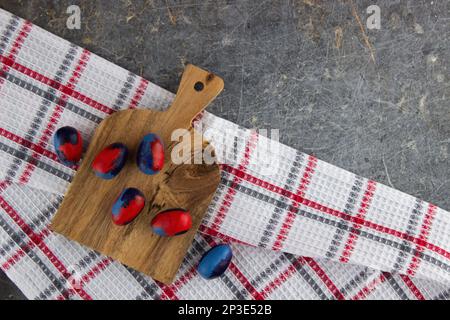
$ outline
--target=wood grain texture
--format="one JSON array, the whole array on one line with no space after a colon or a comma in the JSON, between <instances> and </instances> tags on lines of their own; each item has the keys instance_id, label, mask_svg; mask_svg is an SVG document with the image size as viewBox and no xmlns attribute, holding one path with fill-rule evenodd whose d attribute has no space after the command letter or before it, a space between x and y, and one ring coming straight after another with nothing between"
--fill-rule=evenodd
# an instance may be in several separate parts
<instances>
[{"instance_id":1,"label":"wood grain texture","mask_svg":"<svg viewBox=\"0 0 450 320\"><path fill-rule=\"evenodd\" d=\"M172 149L177 142L171 142L172 131L181 128L189 129L191 139L200 134L190 127L192 119L208 105L223 90L223 81L218 77L194 66L188 65L185 70L174 102L167 111L142 110L126 110L115 113L103 120L96 130L89 147L60 207L51 224L51 229L67 237L113 258L166 284L172 282L190 245L220 180L220 172L217 164L187 164L175 165L170 156ZM185 234L169 238L160 237L151 232L150 221L158 212L170 208L184 208L190 210L193 220L193 228ZM97 154L105 147L114 142L124 143L130 150L126 165L113 180L104 180L97 177L91 169L91 163ZM138 146L143 136L149 133L156 133L163 141L166 155L163 169L158 174L150 176L142 173L136 165L136 155ZM111 209L114 202L124 188L133 187L140 189L146 197L146 204L141 214L128 226L117 226L112 223ZM192 143L191 156L203 152L204 145ZM204 85L202 91L197 91L193 88L198 81Z\"/></svg>"}]
</instances>

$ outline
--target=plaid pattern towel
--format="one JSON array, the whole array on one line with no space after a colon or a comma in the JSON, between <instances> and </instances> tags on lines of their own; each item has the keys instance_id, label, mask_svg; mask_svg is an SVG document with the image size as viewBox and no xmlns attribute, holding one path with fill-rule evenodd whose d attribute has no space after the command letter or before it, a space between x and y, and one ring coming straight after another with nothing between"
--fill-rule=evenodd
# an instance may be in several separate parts
<instances>
[{"instance_id":1,"label":"plaid pattern towel","mask_svg":"<svg viewBox=\"0 0 450 320\"><path fill-rule=\"evenodd\" d=\"M74 174L73 170L58 163L50 142L55 129L64 125L72 125L80 130L85 141L89 141L97 124L106 116L119 109L141 107L166 108L172 102L173 94L103 59L5 11L0 11L0 266L29 298L46 299L136 299L177 299L181 298L250 299L418 299L447 298L450 294L450 214L440 208L370 180L363 178L285 146L208 113L196 121L195 125L214 145L221 163L222 179L205 218L174 283L168 287L48 230L48 226ZM205 281L196 274L195 266L203 252L219 241L232 243L235 258L224 276L214 281Z\"/></svg>"}]
</instances>

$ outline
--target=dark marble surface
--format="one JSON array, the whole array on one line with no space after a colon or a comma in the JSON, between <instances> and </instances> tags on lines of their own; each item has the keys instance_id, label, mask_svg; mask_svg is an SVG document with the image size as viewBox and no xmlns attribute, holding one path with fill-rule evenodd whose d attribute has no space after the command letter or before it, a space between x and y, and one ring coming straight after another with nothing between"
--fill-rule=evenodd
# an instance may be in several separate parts
<instances>
[{"instance_id":1,"label":"dark marble surface","mask_svg":"<svg viewBox=\"0 0 450 320\"><path fill-rule=\"evenodd\" d=\"M247 127L279 128L282 142L361 175L371 178L450 210L450 75L450 3L446 1L380 1L271 1L130 1L41 1L0 0L0 6L98 54L175 92L184 63L190 62L211 70L224 78L227 88L209 110L215 114ZM66 9L69 4L79 4L82 11L82 30L67 30L66 25ZM381 30L366 30L365 25L367 17L366 7L376 3L381 9ZM0 298L21 298L20 293L2 276L0 283Z\"/></svg>"},{"instance_id":2,"label":"dark marble surface","mask_svg":"<svg viewBox=\"0 0 450 320\"><path fill-rule=\"evenodd\" d=\"M24 295L21 292L14 284L4 273L0 271L0 300L16 300L25 299Z\"/></svg>"}]
</instances>

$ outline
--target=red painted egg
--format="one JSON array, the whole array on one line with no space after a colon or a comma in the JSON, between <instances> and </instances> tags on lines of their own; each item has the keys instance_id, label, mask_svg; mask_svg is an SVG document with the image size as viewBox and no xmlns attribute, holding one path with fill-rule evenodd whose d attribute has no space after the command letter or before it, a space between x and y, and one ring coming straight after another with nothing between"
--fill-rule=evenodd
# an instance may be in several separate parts
<instances>
[{"instance_id":1,"label":"red painted egg","mask_svg":"<svg viewBox=\"0 0 450 320\"><path fill-rule=\"evenodd\" d=\"M113 143L105 148L96 156L91 165L94 172L98 177L105 179L111 179L115 177L121 170L125 164L127 159L128 151L127 147L121 143Z\"/></svg>"},{"instance_id":2,"label":"red painted egg","mask_svg":"<svg viewBox=\"0 0 450 320\"><path fill-rule=\"evenodd\" d=\"M160 138L155 134L151 133L144 136L138 148L137 157L136 161L139 168L143 173L150 175L156 174L163 168L164 164L164 146Z\"/></svg>"},{"instance_id":3,"label":"red painted egg","mask_svg":"<svg viewBox=\"0 0 450 320\"><path fill-rule=\"evenodd\" d=\"M151 227L153 231L160 236L165 237L173 236L182 234L187 232L192 226L192 218L189 211L182 209L176 208L178 209L170 209L163 211L159 213L152 219L151 223Z\"/></svg>"},{"instance_id":4,"label":"red painted egg","mask_svg":"<svg viewBox=\"0 0 450 320\"><path fill-rule=\"evenodd\" d=\"M61 163L62 163L68 166L72 166L76 164L81 159L83 146L82 138L79 132L74 128L69 126L65 126L58 129L55 133L53 139L55 151Z\"/></svg>"},{"instance_id":5,"label":"red painted egg","mask_svg":"<svg viewBox=\"0 0 450 320\"><path fill-rule=\"evenodd\" d=\"M117 225L125 225L129 223L136 218L145 206L145 198L141 191L135 188L127 188L121 193L114 203L112 209L112 216L113 222Z\"/></svg>"}]
</instances>

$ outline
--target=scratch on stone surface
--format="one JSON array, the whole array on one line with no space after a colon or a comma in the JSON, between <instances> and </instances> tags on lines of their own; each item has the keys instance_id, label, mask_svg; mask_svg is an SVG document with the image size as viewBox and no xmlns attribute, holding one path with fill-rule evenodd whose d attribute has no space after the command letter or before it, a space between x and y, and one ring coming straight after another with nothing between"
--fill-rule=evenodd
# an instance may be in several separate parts
<instances>
[{"instance_id":1,"label":"scratch on stone surface","mask_svg":"<svg viewBox=\"0 0 450 320\"><path fill-rule=\"evenodd\" d=\"M356 6L354 5L353 1L351 1L352 13L360 29L362 36L364 42L370 53L370 57L373 63L375 63L375 52L373 47L365 31L364 27L360 18L357 12Z\"/></svg>"},{"instance_id":2,"label":"scratch on stone surface","mask_svg":"<svg viewBox=\"0 0 450 320\"><path fill-rule=\"evenodd\" d=\"M417 144L415 140L412 140L403 145L407 148L414 151L417 151Z\"/></svg>"},{"instance_id":3,"label":"scratch on stone surface","mask_svg":"<svg viewBox=\"0 0 450 320\"><path fill-rule=\"evenodd\" d=\"M419 112L424 116L426 116L428 113L428 109L427 111L426 104L427 94L426 94L420 98L419 103Z\"/></svg>"},{"instance_id":4,"label":"scratch on stone surface","mask_svg":"<svg viewBox=\"0 0 450 320\"><path fill-rule=\"evenodd\" d=\"M100 49L115 57L116 60L118 60L122 59L125 55L121 54L119 54L113 51L108 48L101 46L99 46L99 50Z\"/></svg>"},{"instance_id":5,"label":"scratch on stone surface","mask_svg":"<svg viewBox=\"0 0 450 320\"><path fill-rule=\"evenodd\" d=\"M439 57L434 54L429 54L427 57L427 63L432 64L436 63L438 59L438 58Z\"/></svg>"},{"instance_id":6,"label":"scratch on stone surface","mask_svg":"<svg viewBox=\"0 0 450 320\"><path fill-rule=\"evenodd\" d=\"M166 2L167 8L169 19L172 25L176 25L177 18L176 17L173 13L170 7L167 2L166 0Z\"/></svg>"},{"instance_id":7,"label":"scratch on stone surface","mask_svg":"<svg viewBox=\"0 0 450 320\"><path fill-rule=\"evenodd\" d=\"M182 68L186 68L185 67L187 64L187 59L183 56L178 60L180 60L180 64Z\"/></svg>"},{"instance_id":8,"label":"scratch on stone surface","mask_svg":"<svg viewBox=\"0 0 450 320\"><path fill-rule=\"evenodd\" d=\"M93 43L93 41L91 37L87 36L86 36L82 38L82 43L85 45L89 45Z\"/></svg>"},{"instance_id":9,"label":"scratch on stone surface","mask_svg":"<svg viewBox=\"0 0 450 320\"><path fill-rule=\"evenodd\" d=\"M414 27L414 31L418 34L423 34L424 32L423 28L420 24L416 23L415 23Z\"/></svg>"},{"instance_id":10,"label":"scratch on stone surface","mask_svg":"<svg viewBox=\"0 0 450 320\"><path fill-rule=\"evenodd\" d=\"M437 187L435 189L433 193L431 194L433 195L438 194L443 187L447 185L450 181L450 180L446 180Z\"/></svg>"},{"instance_id":11,"label":"scratch on stone surface","mask_svg":"<svg viewBox=\"0 0 450 320\"><path fill-rule=\"evenodd\" d=\"M307 3L307 5L313 8L309 15L309 20L307 24L302 25L302 20L299 20L299 28L305 32L312 40L318 43L321 38L321 32L323 28L325 21L325 16L326 14L322 8L318 5L315 6L311 4Z\"/></svg>"},{"instance_id":12,"label":"scratch on stone surface","mask_svg":"<svg viewBox=\"0 0 450 320\"><path fill-rule=\"evenodd\" d=\"M399 102L397 103L399 111L402 112L406 111L405 110L405 103L406 101L405 96L402 96Z\"/></svg>"},{"instance_id":13,"label":"scratch on stone surface","mask_svg":"<svg viewBox=\"0 0 450 320\"><path fill-rule=\"evenodd\" d=\"M131 15L130 15L126 17L126 23L128 23L133 19L135 18L135 15L133 14Z\"/></svg>"},{"instance_id":14,"label":"scratch on stone surface","mask_svg":"<svg viewBox=\"0 0 450 320\"><path fill-rule=\"evenodd\" d=\"M241 30L241 27L244 26L244 32L245 30L245 26L248 22L251 17L254 16L258 15L259 13L263 11L264 7L270 0L264 0L266 1L261 1L256 8L252 11L247 13L247 15L229 31L226 34L224 38L226 37L231 40L233 34L238 30ZM228 40L223 39L226 41Z\"/></svg>"},{"instance_id":15,"label":"scratch on stone surface","mask_svg":"<svg viewBox=\"0 0 450 320\"><path fill-rule=\"evenodd\" d=\"M325 68L324 73L324 77L329 80L333 79L333 76L331 74L329 69L327 68Z\"/></svg>"},{"instance_id":16,"label":"scratch on stone surface","mask_svg":"<svg viewBox=\"0 0 450 320\"><path fill-rule=\"evenodd\" d=\"M237 112L238 112L238 116L239 118L240 114L243 102L244 84L244 74L245 68L244 64L245 64L244 58L244 54L242 57L241 70L241 87L239 100L239 104Z\"/></svg>"},{"instance_id":17,"label":"scratch on stone surface","mask_svg":"<svg viewBox=\"0 0 450 320\"><path fill-rule=\"evenodd\" d=\"M303 0L304 3L309 6L316 6L320 7L319 2L320 1L314 0Z\"/></svg>"},{"instance_id":18,"label":"scratch on stone surface","mask_svg":"<svg viewBox=\"0 0 450 320\"><path fill-rule=\"evenodd\" d=\"M45 13L49 19L48 21L48 25L63 23L68 19L65 16L59 17L56 16L56 14L55 10L51 9L49 9L45 11Z\"/></svg>"},{"instance_id":19,"label":"scratch on stone surface","mask_svg":"<svg viewBox=\"0 0 450 320\"><path fill-rule=\"evenodd\" d=\"M393 188L395 188L393 184L392 183L388 170L385 160L384 154L382 157L382 160L385 171L389 185Z\"/></svg>"},{"instance_id":20,"label":"scratch on stone surface","mask_svg":"<svg viewBox=\"0 0 450 320\"><path fill-rule=\"evenodd\" d=\"M447 159L448 157L448 149L447 145L441 145L440 148L440 155L442 159Z\"/></svg>"},{"instance_id":21,"label":"scratch on stone surface","mask_svg":"<svg viewBox=\"0 0 450 320\"><path fill-rule=\"evenodd\" d=\"M343 29L339 26L337 27L336 27L334 31L335 37L335 47L338 49L340 49L342 45L343 37Z\"/></svg>"}]
</instances>

